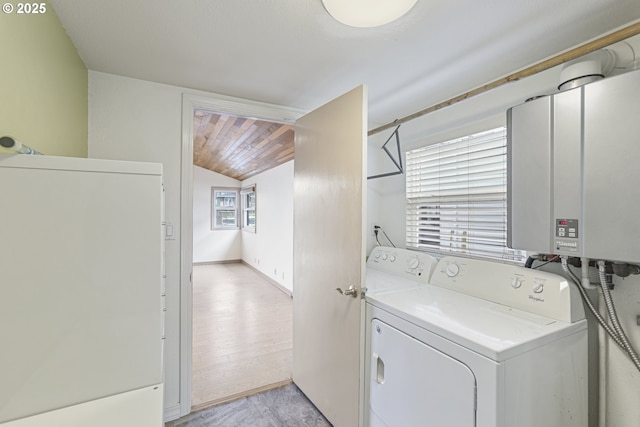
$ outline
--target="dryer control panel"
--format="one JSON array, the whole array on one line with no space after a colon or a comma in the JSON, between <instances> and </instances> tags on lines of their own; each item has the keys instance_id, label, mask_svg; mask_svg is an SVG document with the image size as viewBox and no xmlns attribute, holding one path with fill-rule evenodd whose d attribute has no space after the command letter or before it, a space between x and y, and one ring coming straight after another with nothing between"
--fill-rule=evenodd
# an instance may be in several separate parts
<instances>
[{"instance_id":1,"label":"dryer control panel","mask_svg":"<svg viewBox=\"0 0 640 427\"><path fill-rule=\"evenodd\" d=\"M482 260L454 257L444 257L438 263L433 273L430 283L434 285L521 310L537 315L570 323L583 319L584 313L582 302L579 295L579 291L562 276L555 274L514 265Z\"/></svg>"},{"instance_id":2,"label":"dryer control panel","mask_svg":"<svg viewBox=\"0 0 640 427\"><path fill-rule=\"evenodd\" d=\"M376 246L371 252L367 261L367 268L370 268L392 274L422 283L426 284L429 280L432 272L438 262L434 257L422 252L414 251L406 249L381 246Z\"/></svg>"}]
</instances>

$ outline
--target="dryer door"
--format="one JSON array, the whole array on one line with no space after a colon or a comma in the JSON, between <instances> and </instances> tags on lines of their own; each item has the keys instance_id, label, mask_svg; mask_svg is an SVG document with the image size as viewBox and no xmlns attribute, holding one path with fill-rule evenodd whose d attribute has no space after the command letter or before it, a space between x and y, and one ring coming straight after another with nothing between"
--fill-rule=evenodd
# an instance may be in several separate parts
<instances>
[{"instance_id":1,"label":"dryer door","mask_svg":"<svg viewBox=\"0 0 640 427\"><path fill-rule=\"evenodd\" d=\"M476 382L474 374L466 365L374 318L371 323L371 333L370 414L370 427L417 427L426 425L436 427L474 427L476 423Z\"/></svg>"}]
</instances>

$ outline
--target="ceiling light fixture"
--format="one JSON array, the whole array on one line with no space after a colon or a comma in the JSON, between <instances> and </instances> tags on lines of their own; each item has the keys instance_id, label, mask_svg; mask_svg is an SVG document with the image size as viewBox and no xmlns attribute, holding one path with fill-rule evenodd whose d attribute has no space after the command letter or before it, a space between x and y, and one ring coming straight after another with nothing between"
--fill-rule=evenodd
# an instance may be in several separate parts
<instances>
[{"instance_id":1,"label":"ceiling light fixture","mask_svg":"<svg viewBox=\"0 0 640 427\"><path fill-rule=\"evenodd\" d=\"M321 0L325 8L337 21L350 26L362 28L375 27L389 23L399 18L404 15L416 4L417 0Z\"/></svg>"}]
</instances>

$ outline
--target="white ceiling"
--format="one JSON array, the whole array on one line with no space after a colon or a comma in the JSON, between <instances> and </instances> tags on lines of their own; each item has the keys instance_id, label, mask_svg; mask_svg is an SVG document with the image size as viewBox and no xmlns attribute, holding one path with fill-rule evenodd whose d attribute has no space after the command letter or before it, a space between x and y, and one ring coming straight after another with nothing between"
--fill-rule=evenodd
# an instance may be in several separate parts
<instances>
[{"instance_id":1,"label":"white ceiling","mask_svg":"<svg viewBox=\"0 0 640 427\"><path fill-rule=\"evenodd\" d=\"M640 0L420 0L406 16L386 26L368 29L346 27L327 14L320 0L50 0L88 69L302 109L310 110L363 83L368 86L370 123L381 124L405 116L508 74L629 23L640 19ZM528 88L524 92L541 89Z\"/></svg>"}]
</instances>

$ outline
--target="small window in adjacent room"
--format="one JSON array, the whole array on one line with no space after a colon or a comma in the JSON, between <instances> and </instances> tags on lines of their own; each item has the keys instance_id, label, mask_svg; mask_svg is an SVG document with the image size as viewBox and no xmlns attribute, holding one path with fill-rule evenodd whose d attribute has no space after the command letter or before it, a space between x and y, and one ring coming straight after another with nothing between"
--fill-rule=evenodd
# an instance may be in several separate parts
<instances>
[{"instance_id":1,"label":"small window in adjacent room","mask_svg":"<svg viewBox=\"0 0 640 427\"><path fill-rule=\"evenodd\" d=\"M237 189L229 188L212 188L212 229L238 229L238 203L239 197Z\"/></svg>"},{"instance_id":2,"label":"small window in adjacent room","mask_svg":"<svg viewBox=\"0 0 640 427\"><path fill-rule=\"evenodd\" d=\"M256 232L256 185L251 185L253 186L246 187L241 190L242 204L242 227L243 231Z\"/></svg>"},{"instance_id":3,"label":"small window in adjacent room","mask_svg":"<svg viewBox=\"0 0 640 427\"><path fill-rule=\"evenodd\" d=\"M506 129L502 127L496 129L408 151L406 155L406 217L407 247L425 251L494 259L522 263L525 258L525 252L511 249L506 246L507 226L507 184Z\"/></svg>"}]
</instances>

